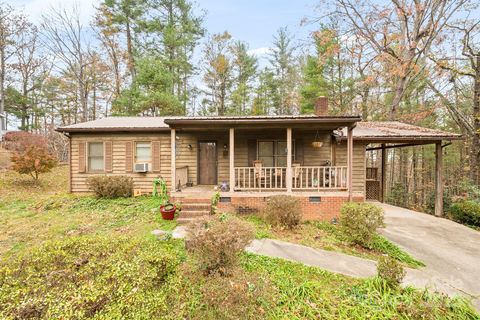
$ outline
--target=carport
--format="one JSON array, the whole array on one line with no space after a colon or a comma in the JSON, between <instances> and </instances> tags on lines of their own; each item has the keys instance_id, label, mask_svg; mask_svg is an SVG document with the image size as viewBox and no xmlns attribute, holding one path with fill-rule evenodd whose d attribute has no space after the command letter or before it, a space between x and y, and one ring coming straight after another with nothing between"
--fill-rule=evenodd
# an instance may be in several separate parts
<instances>
[{"instance_id":1,"label":"carport","mask_svg":"<svg viewBox=\"0 0 480 320\"><path fill-rule=\"evenodd\" d=\"M462 140L462 135L447 132L394 121L386 122L358 122L353 131L353 140L358 143L365 143L367 151L381 150L381 158L380 173L366 168L366 188L372 187L379 189L379 201L384 202L385 194L386 176L385 171L387 160L386 150L394 148L400 148L431 144L435 144L435 215L439 216L443 215L443 180L442 149L450 145L452 140ZM345 139L346 134L344 133L336 137L337 140ZM365 194L369 194L368 189Z\"/></svg>"}]
</instances>

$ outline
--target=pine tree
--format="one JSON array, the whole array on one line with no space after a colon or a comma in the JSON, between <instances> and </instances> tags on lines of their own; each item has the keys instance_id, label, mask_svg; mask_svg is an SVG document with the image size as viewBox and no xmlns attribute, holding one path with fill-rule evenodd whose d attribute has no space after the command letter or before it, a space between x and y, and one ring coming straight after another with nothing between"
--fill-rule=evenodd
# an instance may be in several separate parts
<instances>
[{"instance_id":1,"label":"pine tree","mask_svg":"<svg viewBox=\"0 0 480 320\"><path fill-rule=\"evenodd\" d=\"M234 77L234 89L231 96L232 104L232 109L235 114L247 114L250 106L251 96L253 88L253 83L257 70L257 58L248 54L248 44L241 41L236 41L231 47Z\"/></svg>"}]
</instances>

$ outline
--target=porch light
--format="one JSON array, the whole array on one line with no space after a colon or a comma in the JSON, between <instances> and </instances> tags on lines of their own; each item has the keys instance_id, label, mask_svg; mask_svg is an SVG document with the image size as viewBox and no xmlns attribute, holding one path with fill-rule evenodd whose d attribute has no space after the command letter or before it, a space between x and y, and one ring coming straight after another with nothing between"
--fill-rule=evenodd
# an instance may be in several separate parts
<instances>
[{"instance_id":1,"label":"porch light","mask_svg":"<svg viewBox=\"0 0 480 320\"><path fill-rule=\"evenodd\" d=\"M223 148L225 151L228 150L228 146L229 145L225 144L224 143Z\"/></svg>"},{"instance_id":2,"label":"porch light","mask_svg":"<svg viewBox=\"0 0 480 320\"><path fill-rule=\"evenodd\" d=\"M192 151L193 148L191 144L188 144L187 149L188 147L189 151Z\"/></svg>"}]
</instances>

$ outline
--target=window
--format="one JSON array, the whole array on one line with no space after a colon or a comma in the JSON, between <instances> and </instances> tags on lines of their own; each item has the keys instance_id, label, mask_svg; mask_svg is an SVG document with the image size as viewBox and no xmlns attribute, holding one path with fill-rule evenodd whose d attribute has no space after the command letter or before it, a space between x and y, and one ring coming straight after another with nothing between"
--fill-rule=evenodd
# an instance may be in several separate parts
<instances>
[{"instance_id":1,"label":"window","mask_svg":"<svg viewBox=\"0 0 480 320\"><path fill-rule=\"evenodd\" d=\"M89 171L103 171L104 169L104 146L103 142L94 142L88 144L88 165Z\"/></svg>"},{"instance_id":2,"label":"window","mask_svg":"<svg viewBox=\"0 0 480 320\"><path fill-rule=\"evenodd\" d=\"M287 142L284 140L275 140L273 141L258 141L258 160L261 160L265 167L287 167ZM292 153L293 161L295 158L295 141L292 141Z\"/></svg>"},{"instance_id":3,"label":"window","mask_svg":"<svg viewBox=\"0 0 480 320\"><path fill-rule=\"evenodd\" d=\"M137 142L136 145L135 158L135 162L138 163L142 163L151 162L151 143L149 142Z\"/></svg>"}]
</instances>

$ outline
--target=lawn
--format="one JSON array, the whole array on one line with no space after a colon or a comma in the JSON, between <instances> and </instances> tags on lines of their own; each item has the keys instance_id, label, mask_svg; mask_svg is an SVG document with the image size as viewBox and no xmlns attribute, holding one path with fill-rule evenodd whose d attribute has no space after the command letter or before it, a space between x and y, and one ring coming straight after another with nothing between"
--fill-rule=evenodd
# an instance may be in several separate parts
<instances>
[{"instance_id":1,"label":"lawn","mask_svg":"<svg viewBox=\"0 0 480 320\"><path fill-rule=\"evenodd\" d=\"M357 245L351 245L345 239L339 229L338 225L334 225L328 222L314 221L303 222L300 226L292 230L284 229L276 227L272 227L257 215L244 216L245 220L251 223L256 227L256 238L268 238L281 240L321 249L340 252L351 255L373 260L377 260L382 256L386 254L396 259L405 266L415 268L425 266L422 262L415 259L397 246L381 235L376 235L370 250Z\"/></svg>"},{"instance_id":2,"label":"lawn","mask_svg":"<svg viewBox=\"0 0 480 320\"><path fill-rule=\"evenodd\" d=\"M98 200L91 196L75 196L66 193L66 168L62 167L43 177L41 185L32 185L27 179L10 172L0 184L0 318L11 319L19 318L108 319L240 319L478 319L478 315L466 301L413 289L390 289L377 279L358 280L286 261L243 253L240 267L230 277L208 276L203 274L194 258L187 254L183 240L159 241L149 233L155 228L172 229L176 224L163 222L157 213L158 201L149 197L109 200ZM258 232L275 232L259 228Z\"/></svg>"}]
</instances>

